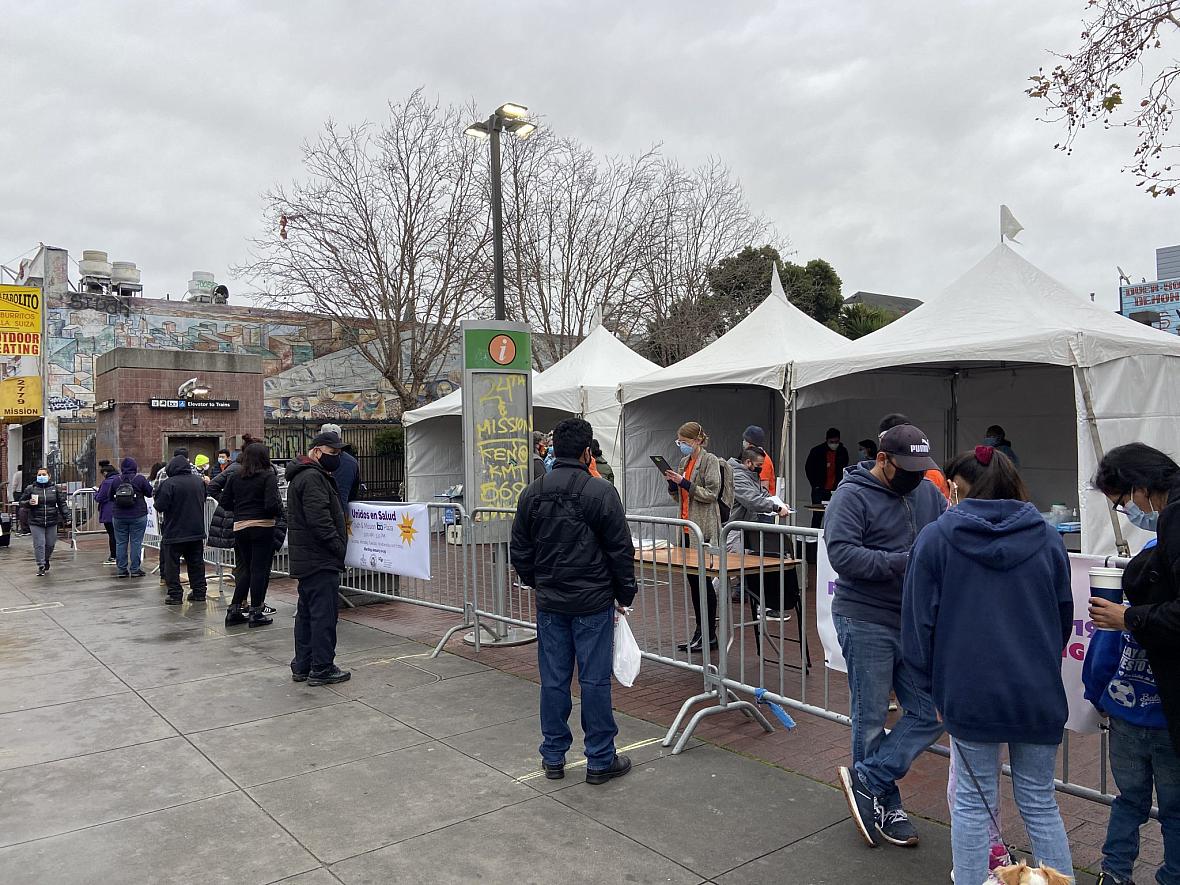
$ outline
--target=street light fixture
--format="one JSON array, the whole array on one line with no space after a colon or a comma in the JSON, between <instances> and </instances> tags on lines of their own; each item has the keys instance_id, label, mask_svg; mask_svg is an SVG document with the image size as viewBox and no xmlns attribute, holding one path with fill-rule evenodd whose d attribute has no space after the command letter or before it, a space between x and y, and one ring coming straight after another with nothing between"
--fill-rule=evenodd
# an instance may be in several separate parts
<instances>
[{"instance_id":1,"label":"street light fixture","mask_svg":"<svg viewBox=\"0 0 1180 885\"><path fill-rule=\"evenodd\" d=\"M474 122L466 128L465 135L480 140L491 140L491 169L494 265L495 307L495 318L500 321L506 320L504 281L500 139L501 132L506 131L523 140L534 134L538 127L536 123L528 119L528 107L515 103L510 102L502 104L486 121Z\"/></svg>"}]
</instances>

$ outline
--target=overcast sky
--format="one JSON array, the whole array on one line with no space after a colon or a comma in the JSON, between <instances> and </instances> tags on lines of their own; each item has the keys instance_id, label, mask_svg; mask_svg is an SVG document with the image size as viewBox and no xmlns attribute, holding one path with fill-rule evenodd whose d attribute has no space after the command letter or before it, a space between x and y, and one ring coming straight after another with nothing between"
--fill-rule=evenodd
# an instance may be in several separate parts
<instances>
[{"instance_id":1,"label":"overcast sky","mask_svg":"<svg viewBox=\"0 0 1180 885\"><path fill-rule=\"evenodd\" d=\"M8 4L0 43L5 135L0 143L0 264L43 241L79 252L92 247L141 265L147 296L182 293L192 269L213 271L221 281L245 255L245 239L261 229L260 192L299 173L299 147L330 117L345 123L382 118L388 99L401 99L419 84L446 102L476 101L482 109L517 100L544 114L548 125L607 153L634 153L657 141L685 165L718 155L740 176L752 204L788 236L800 260L821 256L834 264L849 294L859 289L926 298L942 289L998 242L998 204L1007 203L1024 226L1022 254L1081 294L1097 291L1102 304L1116 305L1118 263L1137 279L1155 277L1154 248L1180 242L1180 198L1151 200L1121 171L1134 145L1129 133L1089 129L1071 157L1052 150L1061 130L1035 122L1038 106L1023 94L1029 74L1077 41L1085 0L932 0L928 2L584 2L284 2L196 3L134 2Z\"/></svg>"}]
</instances>

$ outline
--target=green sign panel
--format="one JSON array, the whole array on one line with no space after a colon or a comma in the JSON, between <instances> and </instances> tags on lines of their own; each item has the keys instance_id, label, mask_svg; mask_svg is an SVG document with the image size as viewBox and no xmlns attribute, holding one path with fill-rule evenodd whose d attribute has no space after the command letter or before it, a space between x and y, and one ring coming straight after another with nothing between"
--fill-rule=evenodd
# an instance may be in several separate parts
<instances>
[{"instance_id":1,"label":"green sign panel","mask_svg":"<svg viewBox=\"0 0 1180 885\"><path fill-rule=\"evenodd\" d=\"M488 328L465 328L463 332L464 340L464 369L469 370L482 370L516 372L528 372L531 368L531 332L517 330Z\"/></svg>"}]
</instances>

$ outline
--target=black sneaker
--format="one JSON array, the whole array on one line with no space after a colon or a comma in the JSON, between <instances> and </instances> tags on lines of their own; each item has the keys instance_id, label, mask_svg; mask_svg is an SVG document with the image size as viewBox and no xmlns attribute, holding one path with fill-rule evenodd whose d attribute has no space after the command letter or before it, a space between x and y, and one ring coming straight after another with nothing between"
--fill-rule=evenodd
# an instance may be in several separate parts
<instances>
[{"instance_id":1,"label":"black sneaker","mask_svg":"<svg viewBox=\"0 0 1180 885\"><path fill-rule=\"evenodd\" d=\"M165 605L181 605L183 602L183 596L169 594L165 600Z\"/></svg>"},{"instance_id":2,"label":"black sneaker","mask_svg":"<svg viewBox=\"0 0 1180 885\"><path fill-rule=\"evenodd\" d=\"M616 755L610 767L606 769L596 770L587 768L585 783L593 785L599 785L604 784L613 779L626 775L632 768L631 760L626 755Z\"/></svg>"},{"instance_id":3,"label":"black sneaker","mask_svg":"<svg viewBox=\"0 0 1180 885\"><path fill-rule=\"evenodd\" d=\"M278 610L268 605L264 604L261 608L262 612L267 615L274 615Z\"/></svg>"},{"instance_id":4,"label":"black sneaker","mask_svg":"<svg viewBox=\"0 0 1180 885\"><path fill-rule=\"evenodd\" d=\"M877 836L879 819L883 812L877 798L870 792L856 772L844 766L839 766L838 771L839 779L846 798L852 819L861 835L870 847L879 847L879 842Z\"/></svg>"},{"instance_id":5,"label":"black sneaker","mask_svg":"<svg viewBox=\"0 0 1180 885\"><path fill-rule=\"evenodd\" d=\"M347 681L351 678L351 672L341 669L334 665L331 668L318 674L314 672L310 673L307 680L308 686L315 686L336 684Z\"/></svg>"},{"instance_id":6,"label":"black sneaker","mask_svg":"<svg viewBox=\"0 0 1180 885\"><path fill-rule=\"evenodd\" d=\"M48 572L51 568L51 563L48 561L45 562L44 567L45 572Z\"/></svg>"},{"instance_id":7,"label":"black sneaker","mask_svg":"<svg viewBox=\"0 0 1180 885\"><path fill-rule=\"evenodd\" d=\"M146 577L147 573L142 570L136 570L131 573L131 577Z\"/></svg>"},{"instance_id":8,"label":"black sneaker","mask_svg":"<svg viewBox=\"0 0 1180 885\"><path fill-rule=\"evenodd\" d=\"M1096 881L1096 885L1135 885L1131 879L1122 879L1107 871L1102 871Z\"/></svg>"},{"instance_id":9,"label":"black sneaker","mask_svg":"<svg viewBox=\"0 0 1180 885\"><path fill-rule=\"evenodd\" d=\"M550 763L542 761L542 766L546 778L552 780L564 779L565 774L565 763Z\"/></svg>"},{"instance_id":10,"label":"black sneaker","mask_svg":"<svg viewBox=\"0 0 1180 885\"><path fill-rule=\"evenodd\" d=\"M37 572L37 576L45 576L46 570L44 566L38 566Z\"/></svg>"},{"instance_id":11,"label":"black sneaker","mask_svg":"<svg viewBox=\"0 0 1180 885\"><path fill-rule=\"evenodd\" d=\"M307 681L309 677L307 673L299 673L292 670L291 677L293 682L301 683Z\"/></svg>"},{"instance_id":12,"label":"black sneaker","mask_svg":"<svg viewBox=\"0 0 1180 885\"><path fill-rule=\"evenodd\" d=\"M227 610L225 618L225 626L232 626L247 623L247 617L242 611L240 606L231 605Z\"/></svg>"},{"instance_id":13,"label":"black sneaker","mask_svg":"<svg viewBox=\"0 0 1180 885\"><path fill-rule=\"evenodd\" d=\"M918 833L903 808L899 807L885 810L881 814L877 827L878 831L883 838L892 844L905 847L916 846L919 842Z\"/></svg>"},{"instance_id":14,"label":"black sneaker","mask_svg":"<svg viewBox=\"0 0 1180 885\"><path fill-rule=\"evenodd\" d=\"M203 591L191 591L186 599L191 602L205 602L207 598L206 591L202 590Z\"/></svg>"},{"instance_id":15,"label":"black sneaker","mask_svg":"<svg viewBox=\"0 0 1180 885\"><path fill-rule=\"evenodd\" d=\"M130 577L130 574L127 572L117 572L114 577L118 579L126 579Z\"/></svg>"},{"instance_id":16,"label":"black sneaker","mask_svg":"<svg viewBox=\"0 0 1180 885\"><path fill-rule=\"evenodd\" d=\"M248 620L248 628L254 628L267 626L273 623L273 619L265 614L261 608L251 608Z\"/></svg>"}]
</instances>

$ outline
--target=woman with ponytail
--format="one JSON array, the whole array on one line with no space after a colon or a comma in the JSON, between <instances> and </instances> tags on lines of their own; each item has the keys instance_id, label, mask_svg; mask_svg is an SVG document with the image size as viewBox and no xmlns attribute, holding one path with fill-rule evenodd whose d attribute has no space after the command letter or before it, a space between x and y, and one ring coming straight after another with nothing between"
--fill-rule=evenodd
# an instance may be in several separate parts
<instances>
[{"instance_id":1,"label":"woman with ponytail","mask_svg":"<svg viewBox=\"0 0 1180 885\"><path fill-rule=\"evenodd\" d=\"M1035 861L1072 876L1069 845L1054 794L1055 763L1068 711L1061 675L1061 657L1072 628L1073 608L1069 561L1061 538L1029 501L1028 492L1011 459L992 446L981 446L953 460L945 472L958 491L959 503L919 533L905 577L902 611L902 655L933 697L951 739L957 781L952 812L952 847L956 882L978 884L988 878L992 842L989 831L997 820L1001 746L1008 745L1015 801L1032 844Z\"/></svg>"}]
</instances>

